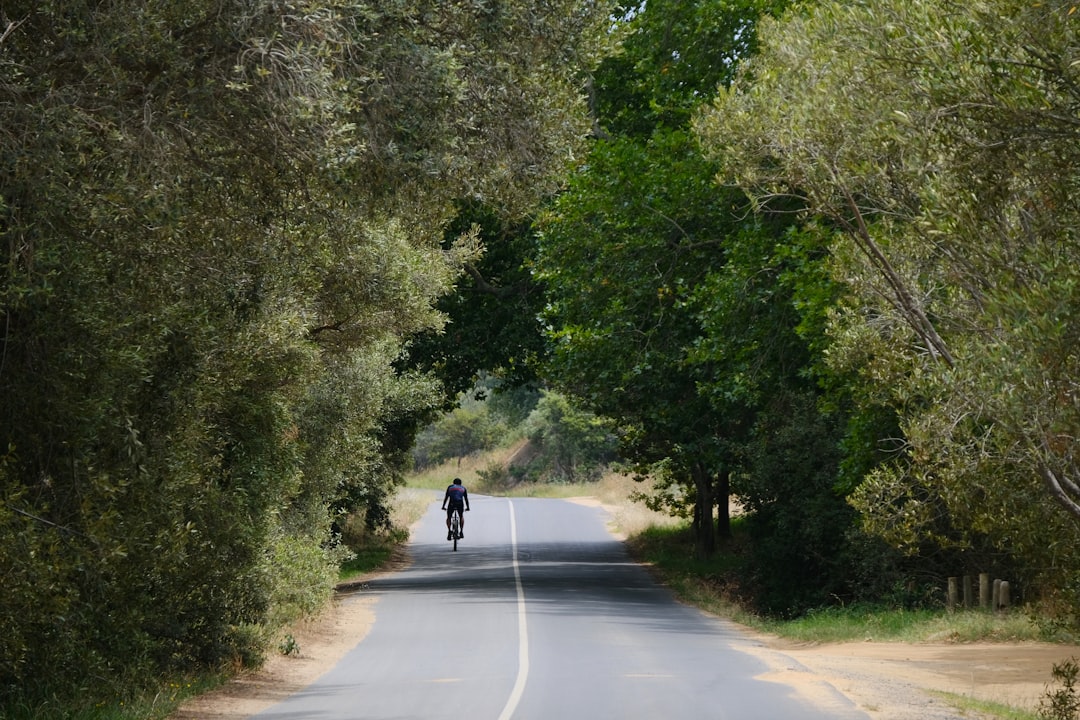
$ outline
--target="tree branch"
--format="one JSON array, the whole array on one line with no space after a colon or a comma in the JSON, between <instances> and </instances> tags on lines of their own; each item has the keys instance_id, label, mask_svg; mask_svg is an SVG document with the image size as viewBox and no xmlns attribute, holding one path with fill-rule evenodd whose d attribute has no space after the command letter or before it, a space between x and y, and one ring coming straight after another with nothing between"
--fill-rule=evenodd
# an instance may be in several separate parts
<instances>
[{"instance_id":1,"label":"tree branch","mask_svg":"<svg viewBox=\"0 0 1080 720\"><path fill-rule=\"evenodd\" d=\"M488 294L500 299L504 299L522 294L520 286L502 287L496 286L487 281L475 266L470 263L465 263L464 268L465 272L473 279L477 290L485 294Z\"/></svg>"},{"instance_id":2,"label":"tree branch","mask_svg":"<svg viewBox=\"0 0 1080 720\"><path fill-rule=\"evenodd\" d=\"M1061 479L1044 463L1040 465L1039 470L1052 496L1071 514L1080 520L1080 487L1066 478Z\"/></svg>"},{"instance_id":3,"label":"tree branch","mask_svg":"<svg viewBox=\"0 0 1080 720\"><path fill-rule=\"evenodd\" d=\"M341 332L343 327L347 324L352 321L353 318L347 318L337 322L324 325L313 328L308 331L309 338L313 339L317 339L319 335L325 332Z\"/></svg>"},{"instance_id":4,"label":"tree branch","mask_svg":"<svg viewBox=\"0 0 1080 720\"><path fill-rule=\"evenodd\" d=\"M600 125L596 94L592 76L590 75L586 81L586 86L588 97L588 106L592 127L592 134L594 138L601 140L609 140L613 137Z\"/></svg>"},{"instance_id":5,"label":"tree branch","mask_svg":"<svg viewBox=\"0 0 1080 720\"><path fill-rule=\"evenodd\" d=\"M53 522L36 515L9 505L4 505L11 511L15 513L58 530L62 532L81 537L91 541L96 545L97 541L93 538L83 533L62 525Z\"/></svg>"},{"instance_id":6,"label":"tree branch","mask_svg":"<svg viewBox=\"0 0 1080 720\"><path fill-rule=\"evenodd\" d=\"M0 35L0 44L26 20L25 19L18 21L8 21L8 24Z\"/></svg>"},{"instance_id":7,"label":"tree branch","mask_svg":"<svg viewBox=\"0 0 1080 720\"><path fill-rule=\"evenodd\" d=\"M933 324L915 301L902 279L884 253L874 241L866 224L865 219L854 198L846 187L841 185L847 205L854 215L855 220L854 224L841 218L841 222L848 226L859 245L882 275L895 294L895 305L911 327L950 368L955 366L955 361L947 345L937 332Z\"/></svg>"}]
</instances>

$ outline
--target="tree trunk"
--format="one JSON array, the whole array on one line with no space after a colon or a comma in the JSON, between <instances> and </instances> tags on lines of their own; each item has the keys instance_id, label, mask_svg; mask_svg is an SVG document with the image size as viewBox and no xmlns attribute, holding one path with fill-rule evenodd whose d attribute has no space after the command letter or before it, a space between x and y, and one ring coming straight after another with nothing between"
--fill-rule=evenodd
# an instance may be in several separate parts
<instances>
[{"instance_id":1,"label":"tree trunk","mask_svg":"<svg viewBox=\"0 0 1080 720\"><path fill-rule=\"evenodd\" d=\"M730 472L725 470L718 474L716 492L716 503L718 507L718 525L717 532L720 539L727 539L731 538L731 522L729 505L730 501Z\"/></svg>"},{"instance_id":2,"label":"tree trunk","mask_svg":"<svg viewBox=\"0 0 1080 720\"><path fill-rule=\"evenodd\" d=\"M712 477L700 464L694 464L692 474L696 492L695 517L697 521L696 526L696 552L699 558L706 558L712 556L716 549L716 527L713 521L713 515L714 499Z\"/></svg>"}]
</instances>

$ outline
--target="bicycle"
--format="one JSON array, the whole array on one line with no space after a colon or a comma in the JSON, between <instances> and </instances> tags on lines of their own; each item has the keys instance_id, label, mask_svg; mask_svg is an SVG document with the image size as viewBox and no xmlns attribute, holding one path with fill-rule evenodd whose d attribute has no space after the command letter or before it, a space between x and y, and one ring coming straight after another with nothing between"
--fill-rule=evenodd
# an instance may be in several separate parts
<instances>
[{"instance_id":1,"label":"bicycle","mask_svg":"<svg viewBox=\"0 0 1080 720\"><path fill-rule=\"evenodd\" d=\"M453 543L453 551L457 551L458 541L462 536L461 531L461 516L459 512L456 511L451 514L451 519L450 532Z\"/></svg>"}]
</instances>

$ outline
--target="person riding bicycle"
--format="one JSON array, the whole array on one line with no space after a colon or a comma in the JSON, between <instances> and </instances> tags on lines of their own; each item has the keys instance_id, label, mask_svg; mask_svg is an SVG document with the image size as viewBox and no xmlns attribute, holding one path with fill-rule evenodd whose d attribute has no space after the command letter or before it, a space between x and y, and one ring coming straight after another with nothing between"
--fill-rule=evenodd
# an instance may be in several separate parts
<instances>
[{"instance_id":1,"label":"person riding bicycle","mask_svg":"<svg viewBox=\"0 0 1080 720\"><path fill-rule=\"evenodd\" d=\"M459 538L464 538L464 521L463 512L469 510L469 503L467 491L460 478L455 478L452 484L447 487L442 505L442 509L447 511L446 523L448 531L448 540L453 539L450 527L453 514L456 510L459 516Z\"/></svg>"}]
</instances>

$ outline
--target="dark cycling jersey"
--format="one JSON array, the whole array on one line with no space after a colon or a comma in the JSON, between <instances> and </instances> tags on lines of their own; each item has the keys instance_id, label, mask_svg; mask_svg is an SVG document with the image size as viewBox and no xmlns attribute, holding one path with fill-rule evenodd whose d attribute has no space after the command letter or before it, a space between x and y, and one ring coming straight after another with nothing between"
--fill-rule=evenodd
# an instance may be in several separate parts
<instances>
[{"instance_id":1,"label":"dark cycling jersey","mask_svg":"<svg viewBox=\"0 0 1080 720\"><path fill-rule=\"evenodd\" d=\"M446 490L444 497L444 504L448 503L450 507L463 507L467 498L467 490L463 485L451 484Z\"/></svg>"}]
</instances>

